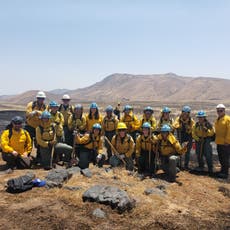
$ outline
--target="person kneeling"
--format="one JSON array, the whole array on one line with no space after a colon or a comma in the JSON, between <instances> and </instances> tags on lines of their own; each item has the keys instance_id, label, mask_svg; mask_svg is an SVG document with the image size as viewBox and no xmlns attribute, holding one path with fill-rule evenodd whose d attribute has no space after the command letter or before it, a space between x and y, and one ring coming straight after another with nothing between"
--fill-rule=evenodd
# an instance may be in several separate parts
<instances>
[{"instance_id":1,"label":"person kneeling","mask_svg":"<svg viewBox=\"0 0 230 230\"><path fill-rule=\"evenodd\" d=\"M179 173L179 168L177 168L177 165L179 161L179 157L178 154L181 155L186 153L187 149L187 143L185 142L182 147L179 142L171 132L170 133L171 129L169 125L166 124L161 127L161 132L157 137L158 141L157 142L158 149L160 156L161 163L161 167L166 174L167 174L169 181L174 182L176 179L176 175L178 171Z\"/></svg>"},{"instance_id":2,"label":"person kneeling","mask_svg":"<svg viewBox=\"0 0 230 230\"><path fill-rule=\"evenodd\" d=\"M134 150L135 144L133 138L128 134L127 133L127 127L125 123L121 122L119 122L117 126L117 134L113 136L111 143L113 147L112 150L112 154L114 154L110 157L109 162L112 167L116 167L122 164L123 163L126 167L127 170L132 171L134 168L132 157L133 152L134 154Z\"/></svg>"},{"instance_id":3,"label":"person kneeling","mask_svg":"<svg viewBox=\"0 0 230 230\"><path fill-rule=\"evenodd\" d=\"M91 162L95 165L97 164L98 167L102 167L104 163L105 159L105 154L103 154L103 143L101 135L101 125L97 123L96 122L93 126L93 127L91 132L85 134L81 137L79 133L76 136L76 143L79 144L79 162L78 164L81 169L84 169L89 167L89 163Z\"/></svg>"}]
</instances>

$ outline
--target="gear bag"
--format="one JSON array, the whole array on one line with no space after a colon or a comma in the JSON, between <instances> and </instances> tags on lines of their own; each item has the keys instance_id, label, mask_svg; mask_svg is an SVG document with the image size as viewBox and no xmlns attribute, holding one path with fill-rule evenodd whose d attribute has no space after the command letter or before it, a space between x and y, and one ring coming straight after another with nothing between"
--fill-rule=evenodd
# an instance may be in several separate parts
<instances>
[{"instance_id":1,"label":"gear bag","mask_svg":"<svg viewBox=\"0 0 230 230\"><path fill-rule=\"evenodd\" d=\"M33 180L35 176L34 174L28 174L15 178L9 179L7 182L7 187L6 191L10 193L19 193L32 189L33 185Z\"/></svg>"}]
</instances>

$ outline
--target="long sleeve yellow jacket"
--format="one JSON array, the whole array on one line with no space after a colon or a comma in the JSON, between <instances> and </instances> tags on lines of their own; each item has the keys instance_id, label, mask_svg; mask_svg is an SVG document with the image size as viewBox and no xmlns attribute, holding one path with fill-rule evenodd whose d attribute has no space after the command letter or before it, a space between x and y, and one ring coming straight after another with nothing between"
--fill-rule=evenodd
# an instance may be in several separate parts
<instances>
[{"instance_id":1,"label":"long sleeve yellow jacket","mask_svg":"<svg viewBox=\"0 0 230 230\"><path fill-rule=\"evenodd\" d=\"M218 119L216 119L215 124L215 130L216 134L215 143L218 144L222 145L226 144L230 144L230 116L226 115L225 114L222 118Z\"/></svg>"}]
</instances>

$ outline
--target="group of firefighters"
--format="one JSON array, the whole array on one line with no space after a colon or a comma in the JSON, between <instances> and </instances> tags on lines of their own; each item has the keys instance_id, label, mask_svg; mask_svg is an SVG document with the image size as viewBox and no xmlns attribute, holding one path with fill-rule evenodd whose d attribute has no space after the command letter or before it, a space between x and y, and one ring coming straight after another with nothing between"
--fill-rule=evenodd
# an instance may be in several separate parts
<instances>
[{"instance_id":1,"label":"group of firefighters","mask_svg":"<svg viewBox=\"0 0 230 230\"><path fill-rule=\"evenodd\" d=\"M152 107L148 106L144 108L142 118L138 119L130 105L125 105L121 111L120 102L115 109L110 105L106 107L104 118L100 112L98 106L95 102L91 103L88 114L83 113L83 107L80 103L74 106L70 104L71 99L69 95L63 95L61 105L52 100L47 106L45 100L46 96L43 91L39 91L36 96L36 100L29 103L26 109L26 120L25 127L22 128L24 120L21 116L13 116L10 126L3 131L1 137L2 158L6 163L9 169L30 167L31 163L40 165L45 169L49 170L59 163L64 162L69 166L78 165L81 169L88 168L90 163L102 167L105 163L115 167L121 165L125 165L126 169L132 171L136 166L139 175L150 176L155 175L158 169L162 169L167 175L170 181L175 181L176 175L180 169L189 170L190 152L192 147L193 139L195 141L197 158L198 164L197 171L204 171L204 156L206 159L209 175L213 177L212 147L210 143L214 140L217 145L217 148L221 169L216 175L221 178L228 178L229 161L230 153L230 117L225 114L225 107L222 103L216 106L217 116L214 127L207 119L205 111L201 110L196 114L197 119L196 123L191 116L191 108L188 106L183 106L181 113L174 121L170 115L171 109L165 106L161 111L161 116L158 123L153 115L154 112ZM33 145L37 148L36 158L32 158L31 154Z\"/></svg>"}]
</instances>

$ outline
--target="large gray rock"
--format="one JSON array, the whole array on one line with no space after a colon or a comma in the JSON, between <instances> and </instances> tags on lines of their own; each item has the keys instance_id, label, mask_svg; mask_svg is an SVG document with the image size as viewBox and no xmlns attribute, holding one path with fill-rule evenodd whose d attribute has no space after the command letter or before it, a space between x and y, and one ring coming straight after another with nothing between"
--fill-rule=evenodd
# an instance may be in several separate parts
<instances>
[{"instance_id":1,"label":"large gray rock","mask_svg":"<svg viewBox=\"0 0 230 230\"><path fill-rule=\"evenodd\" d=\"M51 188L54 187L62 187L63 183L71 177L71 173L70 175L66 169L54 169L50 171L49 171L47 176L45 177L47 181L46 186L47 187Z\"/></svg>"},{"instance_id":2,"label":"large gray rock","mask_svg":"<svg viewBox=\"0 0 230 230\"><path fill-rule=\"evenodd\" d=\"M82 197L84 202L87 201L100 203L104 204L109 205L112 207L110 208L117 209L118 213L123 213L124 211L128 211L135 207L135 200L130 198L126 192L116 187L110 186L98 185L96 185L92 187L85 191Z\"/></svg>"},{"instance_id":3,"label":"large gray rock","mask_svg":"<svg viewBox=\"0 0 230 230\"><path fill-rule=\"evenodd\" d=\"M82 169L81 171L83 175L89 178L90 178L92 177L92 173L89 168L84 168L86 169Z\"/></svg>"},{"instance_id":4,"label":"large gray rock","mask_svg":"<svg viewBox=\"0 0 230 230\"><path fill-rule=\"evenodd\" d=\"M76 175L81 173L81 169L78 167L72 167L67 169L68 173L72 175Z\"/></svg>"},{"instance_id":5,"label":"large gray rock","mask_svg":"<svg viewBox=\"0 0 230 230\"><path fill-rule=\"evenodd\" d=\"M166 189L167 188L163 185L158 185L154 188L149 188L144 191L145 195L156 194L162 196L166 195L167 194Z\"/></svg>"}]
</instances>

